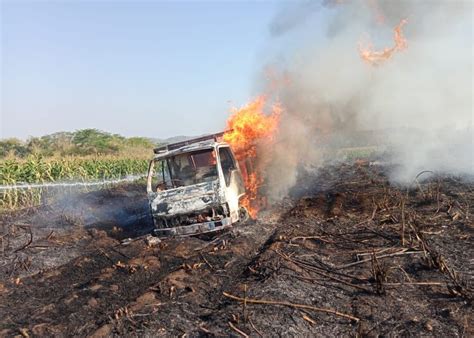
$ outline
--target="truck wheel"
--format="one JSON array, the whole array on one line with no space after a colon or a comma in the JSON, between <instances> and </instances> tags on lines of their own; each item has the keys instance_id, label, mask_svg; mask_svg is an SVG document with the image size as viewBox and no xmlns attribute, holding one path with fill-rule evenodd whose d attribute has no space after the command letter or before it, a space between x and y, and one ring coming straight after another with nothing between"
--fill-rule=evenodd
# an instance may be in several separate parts
<instances>
[{"instance_id":1,"label":"truck wheel","mask_svg":"<svg viewBox=\"0 0 474 338\"><path fill-rule=\"evenodd\" d=\"M248 211L245 207L241 207L239 211L239 222L242 223L248 221L250 217L250 215Z\"/></svg>"}]
</instances>

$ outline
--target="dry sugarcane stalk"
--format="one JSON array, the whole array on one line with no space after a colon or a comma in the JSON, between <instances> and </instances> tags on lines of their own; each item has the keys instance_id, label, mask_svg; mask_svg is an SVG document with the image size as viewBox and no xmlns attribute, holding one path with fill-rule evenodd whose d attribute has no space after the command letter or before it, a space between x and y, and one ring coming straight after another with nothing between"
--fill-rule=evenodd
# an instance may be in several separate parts
<instances>
[{"instance_id":1,"label":"dry sugarcane stalk","mask_svg":"<svg viewBox=\"0 0 474 338\"><path fill-rule=\"evenodd\" d=\"M322 312L336 315L337 316L345 318L358 322L360 319L351 315L339 312L333 309L327 308L323 308L315 307L310 305L302 304L297 304L289 302L283 301L279 301L259 299L254 299L248 298L244 299L225 292L222 292L224 296L241 302L246 301L247 303L271 305L284 306L295 308L305 309L314 311L318 312Z\"/></svg>"},{"instance_id":2,"label":"dry sugarcane stalk","mask_svg":"<svg viewBox=\"0 0 474 338\"><path fill-rule=\"evenodd\" d=\"M246 338L249 338L249 335L248 335L236 327L229 321L228 323L231 328L242 336Z\"/></svg>"},{"instance_id":3,"label":"dry sugarcane stalk","mask_svg":"<svg viewBox=\"0 0 474 338\"><path fill-rule=\"evenodd\" d=\"M404 246L405 246L405 208L405 199L402 194L401 203L401 217L402 221L401 238L401 245Z\"/></svg>"},{"instance_id":4,"label":"dry sugarcane stalk","mask_svg":"<svg viewBox=\"0 0 474 338\"><path fill-rule=\"evenodd\" d=\"M250 317L249 316L249 321L252 327L257 333L260 337L263 337L263 335L255 326Z\"/></svg>"},{"instance_id":5,"label":"dry sugarcane stalk","mask_svg":"<svg viewBox=\"0 0 474 338\"><path fill-rule=\"evenodd\" d=\"M304 266L306 265L300 261L296 260L294 260L289 257L288 256L276 251L276 253L285 259L291 262L300 266L304 269L308 270L333 280L352 287L365 291L369 291L367 289L361 286L350 283L342 279L332 276L321 271L315 267L308 266Z\"/></svg>"},{"instance_id":6,"label":"dry sugarcane stalk","mask_svg":"<svg viewBox=\"0 0 474 338\"><path fill-rule=\"evenodd\" d=\"M405 255L418 254L423 253L423 251L406 251L409 249L404 249L403 251L397 252L396 253L383 255L376 257L377 259L390 257L397 256ZM370 259L367 259L351 263L342 266L336 267L334 268L338 270L350 267L367 262L371 261L372 259L373 258L368 258Z\"/></svg>"}]
</instances>

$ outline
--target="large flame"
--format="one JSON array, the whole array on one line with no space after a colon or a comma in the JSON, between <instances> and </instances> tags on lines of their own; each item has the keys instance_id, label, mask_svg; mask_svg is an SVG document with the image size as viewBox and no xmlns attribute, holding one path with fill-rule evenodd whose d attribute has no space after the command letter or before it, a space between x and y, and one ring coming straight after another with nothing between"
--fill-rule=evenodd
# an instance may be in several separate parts
<instances>
[{"instance_id":1,"label":"large flame","mask_svg":"<svg viewBox=\"0 0 474 338\"><path fill-rule=\"evenodd\" d=\"M394 46L390 48L386 48L381 51L374 51L372 44L369 43L367 47L363 47L362 45L359 45L359 52L362 59L372 65L377 66L391 58L395 52L403 50L407 48L407 41L404 37L402 31L402 27L407 23L407 19L403 19L394 29Z\"/></svg>"},{"instance_id":2,"label":"large flame","mask_svg":"<svg viewBox=\"0 0 474 338\"><path fill-rule=\"evenodd\" d=\"M258 147L271 143L278 128L281 110L278 104L273 105L271 113L268 115L264 113L264 109L266 101L265 97L261 96L240 109L234 109L227 122L227 131L223 137L226 142L230 144L239 163L243 176L246 189L246 194L243 198L242 205L246 207L252 217L256 216L259 210L265 203L265 198L259 194L259 189L262 185L264 180L264 173L267 162L263 160L264 156L258 156Z\"/></svg>"}]
</instances>

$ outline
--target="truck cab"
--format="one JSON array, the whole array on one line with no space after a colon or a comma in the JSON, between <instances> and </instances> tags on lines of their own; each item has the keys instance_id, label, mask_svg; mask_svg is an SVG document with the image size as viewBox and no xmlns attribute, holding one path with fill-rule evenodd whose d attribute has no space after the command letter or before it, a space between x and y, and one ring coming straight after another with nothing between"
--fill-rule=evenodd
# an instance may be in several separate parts
<instances>
[{"instance_id":1,"label":"truck cab","mask_svg":"<svg viewBox=\"0 0 474 338\"><path fill-rule=\"evenodd\" d=\"M172 144L154 149L155 156L150 163L147 178L147 193L151 213L155 227L154 233L158 236L189 236L217 231L231 226L235 223L247 219L249 214L240 204L241 198L246 194L240 169L232 151L228 144L219 140L224 133L220 133Z\"/></svg>"}]
</instances>

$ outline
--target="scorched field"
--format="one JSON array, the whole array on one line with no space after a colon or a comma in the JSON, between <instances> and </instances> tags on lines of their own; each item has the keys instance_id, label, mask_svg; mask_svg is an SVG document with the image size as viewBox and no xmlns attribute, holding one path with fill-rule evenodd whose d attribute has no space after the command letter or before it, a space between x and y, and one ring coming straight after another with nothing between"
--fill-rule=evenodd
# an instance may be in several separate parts
<instances>
[{"instance_id":1,"label":"scorched field","mask_svg":"<svg viewBox=\"0 0 474 338\"><path fill-rule=\"evenodd\" d=\"M115 188L85 193L70 201L62 201L52 205L3 213L1 218L0 277L0 336L90 335L97 337L113 335L150 336L361 336L473 336L472 312L474 251L471 206L474 202L474 185L457 178L425 173L407 189L391 185L386 177L390 169L366 161L327 167L312 174L300 174L298 186L285 201L260 213L259 217L214 236L164 239L160 242L147 235L150 229L144 187L140 184L125 184Z\"/></svg>"}]
</instances>

